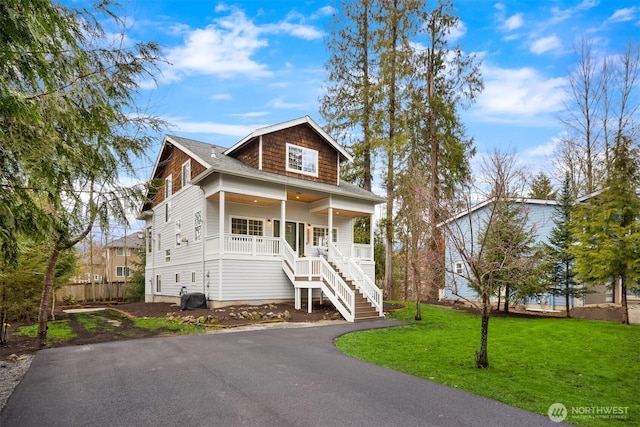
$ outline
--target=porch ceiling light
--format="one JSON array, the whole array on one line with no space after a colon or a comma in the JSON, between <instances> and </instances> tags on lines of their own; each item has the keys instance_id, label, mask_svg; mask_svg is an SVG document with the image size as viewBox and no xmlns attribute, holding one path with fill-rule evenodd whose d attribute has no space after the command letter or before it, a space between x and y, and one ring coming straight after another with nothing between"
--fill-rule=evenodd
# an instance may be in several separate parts
<instances>
[{"instance_id":1,"label":"porch ceiling light","mask_svg":"<svg viewBox=\"0 0 640 427\"><path fill-rule=\"evenodd\" d=\"M258 203L258 200L256 199L253 200L254 203Z\"/></svg>"}]
</instances>

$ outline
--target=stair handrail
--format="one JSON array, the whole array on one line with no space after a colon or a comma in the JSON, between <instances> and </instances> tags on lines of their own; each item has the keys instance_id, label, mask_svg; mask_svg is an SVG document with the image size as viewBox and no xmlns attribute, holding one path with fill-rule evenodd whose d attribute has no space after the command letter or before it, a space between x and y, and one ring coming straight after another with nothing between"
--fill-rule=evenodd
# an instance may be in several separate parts
<instances>
[{"instance_id":1,"label":"stair handrail","mask_svg":"<svg viewBox=\"0 0 640 427\"><path fill-rule=\"evenodd\" d=\"M346 276L349 281L350 279L376 309L381 317L383 314L383 297L382 290L367 276L359 265L352 258L343 256L339 249L331 242L329 242L329 260L337 265L339 270Z\"/></svg>"},{"instance_id":2,"label":"stair handrail","mask_svg":"<svg viewBox=\"0 0 640 427\"><path fill-rule=\"evenodd\" d=\"M320 274L323 292L329 299L344 318L352 323L355 319L355 293L344 281L328 262L324 258L320 257ZM287 241L283 239L281 244L284 270L290 280L294 283L298 275L296 269L298 257L296 253Z\"/></svg>"},{"instance_id":3,"label":"stair handrail","mask_svg":"<svg viewBox=\"0 0 640 427\"><path fill-rule=\"evenodd\" d=\"M321 257L320 260L320 273L322 281L324 294L330 299L336 308L347 321L352 322L355 320L355 291L350 288L342 278L328 262L327 260Z\"/></svg>"}]
</instances>

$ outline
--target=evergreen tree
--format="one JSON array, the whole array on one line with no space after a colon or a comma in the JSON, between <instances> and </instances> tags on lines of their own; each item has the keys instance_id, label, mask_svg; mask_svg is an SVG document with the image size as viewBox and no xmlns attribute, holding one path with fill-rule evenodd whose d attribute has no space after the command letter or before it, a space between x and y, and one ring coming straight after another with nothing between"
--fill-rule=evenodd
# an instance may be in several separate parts
<instances>
[{"instance_id":1,"label":"evergreen tree","mask_svg":"<svg viewBox=\"0 0 640 427\"><path fill-rule=\"evenodd\" d=\"M122 24L108 2L98 4L94 14L86 10L71 9L47 0L7 0L0 3L0 27L4 30L0 42L0 103L2 114L0 118L0 162L10 168L0 170L0 182L9 189L2 194L3 201L22 216L30 219L28 232L32 238L46 241L48 258L44 276L39 314L38 342L45 345L56 268L60 255L87 236L97 220L104 224L111 218L126 218L126 209L145 195L143 189L122 187L119 178L122 174L136 176L135 159L144 158L152 136L147 130L157 131L163 123L156 118L138 111L133 97L142 81L151 77L160 58L156 43L139 43L126 47L116 41L100 25L101 18L110 17ZM1 233L0 243L12 242L11 226L17 222L10 219L7 233ZM14 250L8 244L0 250ZM11 260L12 256L3 254L5 259Z\"/></svg>"},{"instance_id":2,"label":"evergreen tree","mask_svg":"<svg viewBox=\"0 0 640 427\"><path fill-rule=\"evenodd\" d=\"M531 184L530 188L529 197L533 199L552 200L556 198L556 191L554 191L550 178L543 172L539 172L534 178Z\"/></svg>"},{"instance_id":3,"label":"evergreen tree","mask_svg":"<svg viewBox=\"0 0 640 427\"><path fill-rule=\"evenodd\" d=\"M563 182L563 186L557 200L558 204L554 212L554 227L549 234L548 243L544 244L546 262L544 266L544 276L546 283L550 286L549 292L554 295L564 296L565 300L566 317L570 317L570 298L578 298L583 296L589 291L583 286L578 287L575 279L574 264L574 256L570 251L575 241L570 227L574 209L574 200L572 196L570 175L567 173Z\"/></svg>"},{"instance_id":4,"label":"evergreen tree","mask_svg":"<svg viewBox=\"0 0 640 427\"><path fill-rule=\"evenodd\" d=\"M586 283L605 283L615 291L620 286L623 323L629 324L627 301L627 288L635 286L640 278L640 200L637 191L640 186L640 173L638 151L630 138L620 135L614 148L611 173L606 180L606 187L586 203L577 207L571 229L576 239L577 244L571 246L570 251L575 257L576 278Z\"/></svg>"}]
</instances>

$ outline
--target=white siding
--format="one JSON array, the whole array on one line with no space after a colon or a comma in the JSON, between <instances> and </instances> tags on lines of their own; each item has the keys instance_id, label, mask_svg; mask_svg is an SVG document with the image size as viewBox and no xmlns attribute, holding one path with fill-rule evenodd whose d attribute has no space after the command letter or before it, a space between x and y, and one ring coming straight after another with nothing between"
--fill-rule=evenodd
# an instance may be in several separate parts
<instances>
[{"instance_id":1,"label":"white siding","mask_svg":"<svg viewBox=\"0 0 640 427\"><path fill-rule=\"evenodd\" d=\"M293 286L284 273L282 269L282 263L280 259L274 260L224 260L223 265L223 290L221 300L231 301L238 300L288 299L294 297L294 290Z\"/></svg>"},{"instance_id":2,"label":"white siding","mask_svg":"<svg viewBox=\"0 0 640 427\"><path fill-rule=\"evenodd\" d=\"M479 234L484 227L484 223L490 212L489 207L485 206L471 214L471 219L466 215L456 220L450 228L457 236L462 237L468 252L480 250L477 241ZM554 205L538 204L527 204L525 208L527 213L527 227L533 227L536 234L536 243L546 241L550 232L554 225L553 220ZM468 282L464 278L454 275L451 271L447 271L445 278L445 298L454 300L459 298L454 294L456 293L461 297L474 300L479 298L476 292L468 286ZM454 248L450 238L448 236L445 247L445 261L447 265L447 269L454 270L455 263L464 261L459 252ZM464 269L466 274L466 266L463 262Z\"/></svg>"}]
</instances>

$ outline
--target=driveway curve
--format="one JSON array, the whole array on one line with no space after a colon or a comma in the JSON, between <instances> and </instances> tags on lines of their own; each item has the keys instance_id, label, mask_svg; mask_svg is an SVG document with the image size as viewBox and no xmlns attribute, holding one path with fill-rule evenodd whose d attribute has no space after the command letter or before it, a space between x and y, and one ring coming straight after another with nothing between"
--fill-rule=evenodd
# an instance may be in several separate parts
<instances>
[{"instance_id":1,"label":"driveway curve","mask_svg":"<svg viewBox=\"0 0 640 427\"><path fill-rule=\"evenodd\" d=\"M428 381L350 358L341 353L333 344L335 338L350 331L399 325L393 320L301 328L271 329L240 332L145 339L49 349L38 352L27 374L17 387L0 415L0 426L237 426L241 425L286 426L522 426L559 425L548 418Z\"/></svg>"}]
</instances>

